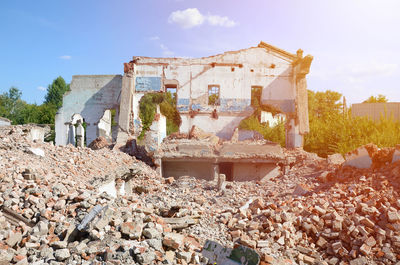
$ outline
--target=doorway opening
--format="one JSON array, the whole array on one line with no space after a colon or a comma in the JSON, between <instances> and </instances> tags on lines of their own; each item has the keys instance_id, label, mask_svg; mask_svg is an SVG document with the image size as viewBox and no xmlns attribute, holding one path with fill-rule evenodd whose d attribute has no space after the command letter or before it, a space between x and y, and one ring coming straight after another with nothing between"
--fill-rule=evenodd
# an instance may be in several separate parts
<instances>
[{"instance_id":1,"label":"doorway opening","mask_svg":"<svg viewBox=\"0 0 400 265\"><path fill-rule=\"evenodd\" d=\"M224 162L219 164L219 173L221 174L225 174L227 182L228 181L233 181L233 163L231 162Z\"/></svg>"}]
</instances>

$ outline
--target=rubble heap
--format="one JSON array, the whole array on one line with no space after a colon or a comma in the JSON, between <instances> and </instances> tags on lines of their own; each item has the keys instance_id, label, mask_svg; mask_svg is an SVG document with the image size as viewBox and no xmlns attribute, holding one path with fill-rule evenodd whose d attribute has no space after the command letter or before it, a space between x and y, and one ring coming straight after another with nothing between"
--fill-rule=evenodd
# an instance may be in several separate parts
<instances>
[{"instance_id":1,"label":"rubble heap","mask_svg":"<svg viewBox=\"0 0 400 265\"><path fill-rule=\"evenodd\" d=\"M177 179L171 178L164 179L143 163L125 154L105 148L95 151L88 148L63 147L26 140L21 130L13 128L0 141L0 264L207 264L209 260L200 253L207 239L229 247L239 244L255 249L260 255L262 264L395 264L400 258L400 208L399 191L400 161L390 161L386 154L385 162L376 163L370 168L357 168L346 165L343 158L336 155L326 160L298 149L284 151L285 162L281 164L281 173L278 177L262 182L227 182L223 185L214 181L199 180L188 176ZM123 185L129 185L131 192L116 197L107 191L100 192L102 186L110 179L114 180L117 191ZM374 150L374 161L380 161ZM392 157L396 157L397 151L391 151Z\"/></svg>"}]
</instances>

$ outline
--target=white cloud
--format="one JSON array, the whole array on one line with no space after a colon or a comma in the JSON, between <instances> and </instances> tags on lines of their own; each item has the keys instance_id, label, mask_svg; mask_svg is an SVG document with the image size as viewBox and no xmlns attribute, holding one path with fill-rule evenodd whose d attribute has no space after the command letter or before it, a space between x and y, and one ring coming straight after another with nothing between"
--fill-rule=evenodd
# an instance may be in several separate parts
<instances>
[{"instance_id":1,"label":"white cloud","mask_svg":"<svg viewBox=\"0 0 400 265\"><path fill-rule=\"evenodd\" d=\"M170 50L169 49L168 47L163 44L160 44L160 48L161 48L163 52L163 56L166 57L172 57L174 54L175 53Z\"/></svg>"},{"instance_id":2,"label":"white cloud","mask_svg":"<svg viewBox=\"0 0 400 265\"><path fill-rule=\"evenodd\" d=\"M72 57L69 55L65 55L58 57L63 60L70 60Z\"/></svg>"},{"instance_id":3,"label":"white cloud","mask_svg":"<svg viewBox=\"0 0 400 265\"><path fill-rule=\"evenodd\" d=\"M48 89L44 88L46 87L40 86L36 88L41 91L45 91Z\"/></svg>"},{"instance_id":4,"label":"white cloud","mask_svg":"<svg viewBox=\"0 0 400 265\"><path fill-rule=\"evenodd\" d=\"M185 29L193 28L194 27L203 25L205 22L212 26L232 27L238 24L226 16L213 15L209 14L204 16L197 8L189 8L185 10L178 10L171 13L167 21L172 24L172 23L176 24Z\"/></svg>"},{"instance_id":5,"label":"white cloud","mask_svg":"<svg viewBox=\"0 0 400 265\"><path fill-rule=\"evenodd\" d=\"M181 27L185 29L191 28L202 25L203 24L205 19L203 15L201 14L197 8L189 8L185 10L178 10L171 13L168 19L168 22L177 24Z\"/></svg>"},{"instance_id":6,"label":"white cloud","mask_svg":"<svg viewBox=\"0 0 400 265\"><path fill-rule=\"evenodd\" d=\"M160 40L160 37L158 36L153 36L149 38L151 41L155 41Z\"/></svg>"},{"instance_id":7,"label":"white cloud","mask_svg":"<svg viewBox=\"0 0 400 265\"><path fill-rule=\"evenodd\" d=\"M207 18L208 23L213 26L231 27L232 27L238 24L232 20L230 20L227 16L221 17L223 16L213 15L208 15Z\"/></svg>"}]
</instances>

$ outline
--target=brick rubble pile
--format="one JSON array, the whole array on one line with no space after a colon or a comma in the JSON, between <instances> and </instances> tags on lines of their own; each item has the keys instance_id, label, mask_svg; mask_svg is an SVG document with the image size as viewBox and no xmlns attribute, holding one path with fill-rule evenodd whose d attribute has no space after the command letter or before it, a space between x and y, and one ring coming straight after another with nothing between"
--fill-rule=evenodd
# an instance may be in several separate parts
<instances>
[{"instance_id":1,"label":"brick rubble pile","mask_svg":"<svg viewBox=\"0 0 400 265\"><path fill-rule=\"evenodd\" d=\"M300 150L285 151L286 162L281 165L282 173L277 177L264 182L228 182L223 189L218 189L216 181L198 180L188 176L177 179L160 177L148 166L126 154L105 148L95 151L88 148L63 147L26 140L22 128L10 126L11 130L1 136L0 145L0 264L208 264L207 259L200 254L206 240L213 240L229 247L239 244L255 249L261 257L261 264L396 264L400 257L400 203L399 192L400 162L382 163L372 169L358 169L341 165L340 158L334 157L326 160ZM116 185L129 176L132 193L115 197L99 190L100 185L114 178Z\"/></svg>"}]
</instances>

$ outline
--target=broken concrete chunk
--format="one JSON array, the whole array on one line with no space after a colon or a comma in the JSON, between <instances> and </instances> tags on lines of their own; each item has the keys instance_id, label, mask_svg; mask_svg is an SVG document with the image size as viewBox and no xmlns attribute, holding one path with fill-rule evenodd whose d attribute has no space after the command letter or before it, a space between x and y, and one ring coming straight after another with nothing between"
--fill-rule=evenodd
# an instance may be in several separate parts
<instances>
[{"instance_id":1,"label":"broken concrete chunk","mask_svg":"<svg viewBox=\"0 0 400 265\"><path fill-rule=\"evenodd\" d=\"M13 247L19 243L22 239L22 234L19 232L10 232L8 239L6 241L7 245L10 245L8 246Z\"/></svg>"},{"instance_id":2,"label":"broken concrete chunk","mask_svg":"<svg viewBox=\"0 0 400 265\"><path fill-rule=\"evenodd\" d=\"M328 155L327 160L328 163L331 164L336 165L340 165L344 163L345 161L345 160L342 155L343 154L331 154L333 155Z\"/></svg>"},{"instance_id":3,"label":"broken concrete chunk","mask_svg":"<svg viewBox=\"0 0 400 265\"><path fill-rule=\"evenodd\" d=\"M217 190L222 191L225 189L226 183L226 178L225 174L219 174L218 179L217 186Z\"/></svg>"},{"instance_id":4,"label":"broken concrete chunk","mask_svg":"<svg viewBox=\"0 0 400 265\"><path fill-rule=\"evenodd\" d=\"M163 245L169 247L173 249L178 249L183 246L184 238L185 237L181 234L175 233L166 233L163 240Z\"/></svg>"},{"instance_id":5,"label":"broken concrete chunk","mask_svg":"<svg viewBox=\"0 0 400 265\"><path fill-rule=\"evenodd\" d=\"M161 234L157 229L153 228L145 228L143 231L143 235L147 238L149 239L160 238L161 236Z\"/></svg>"},{"instance_id":6,"label":"broken concrete chunk","mask_svg":"<svg viewBox=\"0 0 400 265\"><path fill-rule=\"evenodd\" d=\"M121 233L126 236L130 239L138 239L141 237L143 229L143 223L137 222L126 222L121 225Z\"/></svg>"},{"instance_id":7,"label":"broken concrete chunk","mask_svg":"<svg viewBox=\"0 0 400 265\"><path fill-rule=\"evenodd\" d=\"M349 166L350 166L358 168L370 168L372 164L372 160L367 149L363 146L358 148L357 149L346 154L346 160L344 164L342 165Z\"/></svg>"},{"instance_id":8,"label":"broken concrete chunk","mask_svg":"<svg viewBox=\"0 0 400 265\"><path fill-rule=\"evenodd\" d=\"M393 155L392 162L393 163L400 160L400 146L396 146L396 148Z\"/></svg>"},{"instance_id":9,"label":"broken concrete chunk","mask_svg":"<svg viewBox=\"0 0 400 265\"><path fill-rule=\"evenodd\" d=\"M207 240L204 246L202 251L202 255L208 259L209 264L239 264L258 265L260 262L260 256L255 250L245 246L239 245L233 249L225 247L218 243L213 241Z\"/></svg>"},{"instance_id":10,"label":"broken concrete chunk","mask_svg":"<svg viewBox=\"0 0 400 265\"><path fill-rule=\"evenodd\" d=\"M68 249L57 249L54 253L55 258L59 261L63 261L69 258L70 257L70 253Z\"/></svg>"},{"instance_id":11,"label":"broken concrete chunk","mask_svg":"<svg viewBox=\"0 0 400 265\"><path fill-rule=\"evenodd\" d=\"M44 151L40 148L33 148L31 147L27 149L27 151L28 153L36 155L36 156L45 157L45 155Z\"/></svg>"},{"instance_id":12,"label":"broken concrete chunk","mask_svg":"<svg viewBox=\"0 0 400 265\"><path fill-rule=\"evenodd\" d=\"M298 196L303 196L309 193L309 189L304 185L300 184L297 184L293 192L293 195Z\"/></svg>"}]
</instances>

